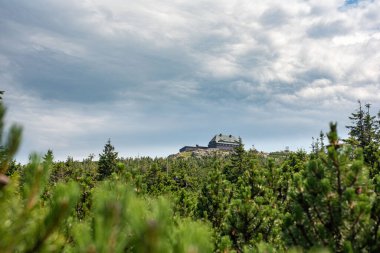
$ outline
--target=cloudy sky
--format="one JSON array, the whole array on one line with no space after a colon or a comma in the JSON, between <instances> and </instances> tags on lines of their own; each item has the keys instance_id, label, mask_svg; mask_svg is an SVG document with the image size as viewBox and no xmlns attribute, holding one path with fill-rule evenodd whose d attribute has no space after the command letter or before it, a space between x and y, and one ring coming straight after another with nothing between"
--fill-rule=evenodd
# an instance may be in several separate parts
<instances>
[{"instance_id":1,"label":"cloudy sky","mask_svg":"<svg viewBox=\"0 0 380 253\"><path fill-rule=\"evenodd\" d=\"M18 122L24 126L24 140L17 160L26 160L30 151L45 152L50 147L58 160L65 160L68 155L80 160L92 153L98 156L109 137L121 156L164 156L176 152L184 145L206 145L214 134L223 133L241 136L248 149L253 146L264 151L282 150L288 145L292 151L301 148L309 150L312 136L318 136L320 130L327 131L330 120L339 122L341 136L346 134L347 117L356 107L357 99L373 104L374 112L380 110L380 1L308 0L212 0L139 0L135 1L121 0L55 0L0 0L0 89L6 91L4 100L8 108L7 122Z\"/></svg>"}]
</instances>

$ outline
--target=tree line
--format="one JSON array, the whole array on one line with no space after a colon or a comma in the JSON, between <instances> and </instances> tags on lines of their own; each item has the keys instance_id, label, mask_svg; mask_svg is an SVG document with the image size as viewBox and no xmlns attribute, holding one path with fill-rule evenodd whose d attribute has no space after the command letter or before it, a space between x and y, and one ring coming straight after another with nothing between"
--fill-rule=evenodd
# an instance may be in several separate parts
<instances>
[{"instance_id":1,"label":"tree line","mask_svg":"<svg viewBox=\"0 0 380 253\"><path fill-rule=\"evenodd\" d=\"M54 161L54 151L50 150L42 157L32 153L28 165L21 165L12 159L21 141L22 127L14 125L6 132L4 126L5 107L0 103L0 209L2 213L0 225L0 252L329 252L380 252L380 114L372 116L369 103L364 105L359 101L357 109L350 115L349 138L343 140L339 138L336 123L331 123L329 132L320 134L318 138L313 140L311 153L303 151L266 154L253 150L245 150L242 142L229 156L185 157L151 158L120 158L109 139L96 162L93 154L82 161L75 161L70 157L65 161Z\"/></svg>"}]
</instances>

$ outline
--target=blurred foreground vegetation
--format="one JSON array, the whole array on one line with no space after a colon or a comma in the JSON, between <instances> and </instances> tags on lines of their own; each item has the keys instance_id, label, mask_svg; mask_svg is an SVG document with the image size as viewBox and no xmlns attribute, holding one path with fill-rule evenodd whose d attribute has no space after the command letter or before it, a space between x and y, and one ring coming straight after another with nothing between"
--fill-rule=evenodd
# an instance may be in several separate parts
<instances>
[{"instance_id":1,"label":"blurred foreground vegetation","mask_svg":"<svg viewBox=\"0 0 380 253\"><path fill-rule=\"evenodd\" d=\"M109 140L96 162L93 154L82 161L75 161L70 157L65 161L54 161L53 151L49 150L43 157L32 154L28 165L17 164L13 159L21 140L22 128L16 125L5 131L4 126L5 107L0 103L0 208L1 212L0 231L0 252L167 252L368 252L380 252L380 150L379 116L371 116L369 104L363 109L360 102L357 110L351 115L350 136L346 141L339 140L335 124L330 124L330 132L313 139L311 154L303 151L265 154L253 150L245 151L242 143L232 154L225 156L194 157L190 155L165 158L148 158L126 159L120 158Z\"/></svg>"}]
</instances>

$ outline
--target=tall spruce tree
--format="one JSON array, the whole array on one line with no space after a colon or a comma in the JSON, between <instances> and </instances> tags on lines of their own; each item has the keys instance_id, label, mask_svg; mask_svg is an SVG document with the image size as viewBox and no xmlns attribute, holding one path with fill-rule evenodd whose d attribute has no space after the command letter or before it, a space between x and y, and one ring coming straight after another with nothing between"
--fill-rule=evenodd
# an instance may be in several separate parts
<instances>
[{"instance_id":1,"label":"tall spruce tree","mask_svg":"<svg viewBox=\"0 0 380 253\"><path fill-rule=\"evenodd\" d=\"M106 178L112 174L112 173L117 171L117 165L118 153L114 151L114 147L111 143L111 142L110 138L105 145L103 151L103 153L99 155L98 170L98 180L102 180Z\"/></svg>"},{"instance_id":2,"label":"tall spruce tree","mask_svg":"<svg viewBox=\"0 0 380 253\"><path fill-rule=\"evenodd\" d=\"M352 125L346 126L349 130L349 138L347 142L355 146L359 147L363 149L364 160L366 164L370 166L370 175L372 179L380 170L380 141L379 137L380 131L380 124L379 120L376 120L376 116L372 116L370 112L371 104L365 104L366 111L363 109L359 100L359 107L356 112L352 113L352 116L348 118L352 120Z\"/></svg>"},{"instance_id":3,"label":"tall spruce tree","mask_svg":"<svg viewBox=\"0 0 380 253\"><path fill-rule=\"evenodd\" d=\"M231 162L230 166L225 167L224 172L226 176L226 177L230 182L235 183L238 181L239 176L241 176L248 167L247 158L247 153L244 148L244 145L241 138L239 138L239 144L234 150L231 157Z\"/></svg>"},{"instance_id":4,"label":"tall spruce tree","mask_svg":"<svg viewBox=\"0 0 380 253\"><path fill-rule=\"evenodd\" d=\"M367 146L377 141L377 134L379 130L379 123L376 119L376 116L372 116L370 112L371 104L365 104L366 111L362 106L361 101L358 101L359 107L349 118L353 124L345 127L349 129L349 134L350 138L346 141L355 146L358 146L364 149Z\"/></svg>"},{"instance_id":5,"label":"tall spruce tree","mask_svg":"<svg viewBox=\"0 0 380 253\"><path fill-rule=\"evenodd\" d=\"M364 148L366 146L365 135L365 128L364 124L365 114L364 110L363 110L361 101L360 100L358 101L359 107L355 112L353 112L349 118L353 124L345 127L350 130L349 131L349 135L351 137L347 140L350 144Z\"/></svg>"},{"instance_id":6,"label":"tall spruce tree","mask_svg":"<svg viewBox=\"0 0 380 253\"><path fill-rule=\"evenodd\" d=\"M371 104L367 104L365 105L366 109L364 120L364 130L365 128L364 138L367 145L375 141L376 136L376 132L378 129L378 125L377 125L375 120L377 116L373 116L370 114L370 110Z\"/></svg>"}]
</instances>

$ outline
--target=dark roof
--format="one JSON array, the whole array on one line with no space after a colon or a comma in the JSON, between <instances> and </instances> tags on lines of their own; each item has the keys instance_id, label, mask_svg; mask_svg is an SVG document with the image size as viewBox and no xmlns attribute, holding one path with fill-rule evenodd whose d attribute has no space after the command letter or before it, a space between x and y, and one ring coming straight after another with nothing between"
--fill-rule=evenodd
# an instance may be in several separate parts
<instances>
[{"instance_id":1,"label":"dark roof","mask_svg":"<svg viewBox=\"0 0 380 253\"><path fill-rule=\"evenodd\" d=\"M197 146L186 146L182 147L179 151L181 152L186 151L190 151L202 149L207 149L208 147L196 145Z\"/></svg>"},{"instance_id":2,"label":"dark roof","mask_svg":"<svg viewBox=\"0 0 380 253\"><path fill-rule=\"evenodd\" d=\"M210 142L223 143L235 144L239 144L239 139L231 135L227 135L219 134L213 137Z\"/></svg>"}]
</instances>

